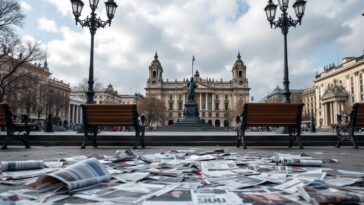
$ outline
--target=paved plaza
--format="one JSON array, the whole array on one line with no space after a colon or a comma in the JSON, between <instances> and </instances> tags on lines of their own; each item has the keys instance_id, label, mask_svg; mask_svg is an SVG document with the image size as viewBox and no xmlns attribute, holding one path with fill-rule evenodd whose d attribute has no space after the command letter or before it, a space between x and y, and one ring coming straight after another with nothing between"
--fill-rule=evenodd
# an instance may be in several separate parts
<instances>
[{"instance_id":1,"label":"paved plaza","mask_svg":"<svg viewBox=\"0 0 364 205\"><path fill-rule=\"evenodd\" d=\"M163 153L173 150L194 150L198 152L203 152L220 150L219 153L223 149L225 153L229 153L235 155L243 155L251 157L269 157L275 155L276 153L300 155L303 156L310 156L316 159L322 159L324 163L322 167L325 168L331 168L334 170L343 170L364 172L363 160L364 149L354 149L350 146L345 146L339 149L331 146L313 147L309 147L305 149L291 148L274 146L266 147L261 146L257 147L252 146L247 149L243 149L232 146L151 146L146 147L148 148L135 150L138 155L143 155ZM116 150L126 150L132 147L128 146L101 146L97 148L91 148L81 149L77 146L34 146L30 149L26 149L21 146L16 146L12 145L6 150L0 150L0 161L36 160L53 161L69 157L82 155L89 156L102 156L107 155L111 156L115 154ZM21 189L23 186L0 185L0 193L10 193L7 191L15 191ZM57 204L63 204L66 202L72 204L76 204L89 203L89 201L75 197L72 197L67 200ZM329 159L334 161L328 162Z\"/></svg>"}]
</instances>

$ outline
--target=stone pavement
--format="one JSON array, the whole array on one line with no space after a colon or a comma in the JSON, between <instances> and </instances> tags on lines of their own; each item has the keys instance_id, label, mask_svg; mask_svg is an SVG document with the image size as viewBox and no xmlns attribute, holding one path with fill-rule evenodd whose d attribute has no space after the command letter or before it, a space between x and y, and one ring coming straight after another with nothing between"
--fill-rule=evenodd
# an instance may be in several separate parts
<instances>
[{"instance_id":1,"label":"stone pavement","mask_svg":"<svg viewBox=\"0 0 364 205\"><path fill-rule=\"evenodd\" d=\"M182 146L148 146L147 148L135 150L139 153L148 154L158 153L173 150L179 150L194 149L198 151L210 151L223 148L225 152L236 153L244 155L259 156L272 156L275 152L291 154L297 154L304 153L316 159L337 159L338 163L328 163L323 165L323 167L347 170L364 172L364 165L363 167L364 159L364 149L354 149L350 146L345 146L339 149L331 146L315 147L308 147L304 149L281 147L275 147L271 146L267 147L256 147L250 146L246 150L232 146ZM93 148L80 149L78 146L34 146L30 149L26 149L21 146L9 146L8 150L0 150L0 161L17 160L28 160L32 159L39 160L48 160L80 155L84 155L88 156L92 154L97 154L114 155L116 150L132 148L129 146L112 146ZM0 193L10 190L15 190L21 188L18 186L12 186L0 185ZM80 199L72 199L68 202L80 203L84 202Z\"/></svg>"}]
</instances>

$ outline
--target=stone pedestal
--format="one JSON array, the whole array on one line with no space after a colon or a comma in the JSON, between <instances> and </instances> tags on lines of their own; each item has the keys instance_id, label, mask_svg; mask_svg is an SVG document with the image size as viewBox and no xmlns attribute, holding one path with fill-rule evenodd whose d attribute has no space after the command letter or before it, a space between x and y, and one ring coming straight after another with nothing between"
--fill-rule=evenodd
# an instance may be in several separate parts
<instances>
[{"instance_id":1,"label":"stone pedestal","mask_svg":"<svg viewBox=\"0 0 364 205\"><path fill-rule=\"evenodd\" d=\"M217 131L221 130L220 128L216 128L211 125L204 122L199 118L199 112L198 105L196 102L190 101L185 103L184 114L182 119L178 122L168 127L160 128L159 127L158 131Z\"/></svg>"}]
</instances>

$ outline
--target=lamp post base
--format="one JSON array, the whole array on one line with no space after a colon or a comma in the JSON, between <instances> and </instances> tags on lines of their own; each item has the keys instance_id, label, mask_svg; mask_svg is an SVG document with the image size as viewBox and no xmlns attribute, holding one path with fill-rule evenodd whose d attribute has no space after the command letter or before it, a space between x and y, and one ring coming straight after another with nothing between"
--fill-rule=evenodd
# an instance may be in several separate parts
<instances>
[{"instance_id":1,"label":"lamp post base","mask_svg":"<svg viewBox=\"0 0 364 205\"><path fill-rule=\"evenodd\" d=\"M48 115L48 119L47 119L45 132L53 132L52 117L52 115Z\"/></svg>"}]
</instances>

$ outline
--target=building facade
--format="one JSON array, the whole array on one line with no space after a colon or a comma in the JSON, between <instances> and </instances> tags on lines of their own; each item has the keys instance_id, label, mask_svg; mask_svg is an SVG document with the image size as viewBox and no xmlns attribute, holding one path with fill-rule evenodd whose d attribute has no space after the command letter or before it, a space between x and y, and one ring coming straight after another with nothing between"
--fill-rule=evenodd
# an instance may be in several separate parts
<instances>
[{"instance_id":1,"label":"building facade","mask_svg":"<svg viewBox=\"0 0 364 205\"><path fill-rule=\"evenodd\" d=\"M318 126L325 127L331 127L331 125L337 123L336 118L337 114L348 114L351 110L352 103L364 101L364 85L363 81L364 75L364 55L357 57L348 57L343 59L342 64L338 65L339 66L332 65L324 67L324 71L316 75L314 82L315 84L316 103L317 111L316 117Z\"/></svg>"},{"instance_id":2,"label":"building facade","mask_svg":"<svg viewBox=\"0 0 364 205\"><path fill-rule=\"evenodd\" d=\"M59 117L59 121L67 120L67 111L69 100L70 89L69 85L60 80L51 77L49 70L47 60L44 64L36 63L32 64L28 63L19 64L17 68L17 63L22 61L22 54L17 58L13 58L5 56L0 59L0 79L4 80L3 87L8 82L12 82L6 89L7 91L2 101L9 103L12 112L17 115L23 114L27 114L33 122L38 122L42 127L49 113L54 117Z\"/></svg>"},{"instance_id":3,"label":"building facade","mask_svg":"<svg viewBox=\"0 0 364 205\"><path fill-rule=\"evenodd\" d=\"M235 125L235 118L234 111L242 104L249 102L249 91L248 80L246 76L246 66L241 59L240 52L232 68L232 77L231 81L215 80L201 77L197 70L194 76L194 80L197 84L196 95L196 99L199 109L199 117L204 121L211 124L216 127L230 127ZM146 88L145 87L147 97L155 97L165 103L166 110L166 118L165 125L169 125L178 122L183 116L184 105L186 101L187 83L189 79L177 80L171 82L163 80L163 69L156 52L154 59L149 67L149 75Z\"/></svg>"},{"instance_id":4,"label":"building facade","mask_svg":"<svg viewBox=\"0 0 364 205\"><path fill-rule=\"evenodd\" d=\"M94 100L95 104L139 104L144 100L144 96L138 93L136 93L133 95L124 94L120 95L119 96L118 91L113 88L112 84L109 84L107 88L100 90L95 91ZM86 101L87 97L85 93L85 91L76 90L72 90L71 95L74 98L78 98L83 100Z\"/></svg>"},{"instance_id":5,"label":"building facade","mask_svg":"<svg viewBox=\"0 0 364 205\"><path fill-rule=\"evenodd\" d=\"M87 102L86 101L86 100L81 98L77 96L70 96L70 101L68 109L68 118L69 126L72 127L79 125L83 123L83 116L81 105Z\"/></svg>"},{"instance_id":6,"label":"building facade","mask_svg":"<svg viewBox=\"0 0 364 205\"><path fill-rule=\"evenodd\" d=\"M264 98L264 102L267 103L283 103L284 101L284 94L283 96L284 90L277 85L277 87ZM302 97L303 89L290 89L291 94L290 99L291 103L302 103Z\"/></svg>"},{"instance_id":7,"label":"building facade","mask_svg":"<svg viewBox=\"0 0 364 205\"><path fill-rule=\"evenodd\" d=\"M68 110L69 106L70 96L71 89L69 84L64 82L63 80L59 80L55 78L50 78L48 82L48 88L49 96L48 105L49 107L48 114L52 114L52 118L54 118L58 120L58 122L53 122L57 124L59 125L57 126L68 126L69 123L68 118Z\"/></svg>"},{"instance_id":8,"label":"building facade","mask_svg":"<svg viewBox=\"0 0 364 205\"><path fill-rule=\"evenodd\" d=\"M312 87L304 89L302 95L302 101L304 104L302 115L303 120L309 120L311 119L311 115L315 117L316 117L316 111L317 113L316 106L316 99L315 86L312 86Z\"/></svg>"}]
</instances>

